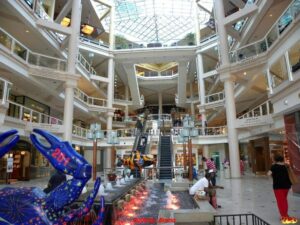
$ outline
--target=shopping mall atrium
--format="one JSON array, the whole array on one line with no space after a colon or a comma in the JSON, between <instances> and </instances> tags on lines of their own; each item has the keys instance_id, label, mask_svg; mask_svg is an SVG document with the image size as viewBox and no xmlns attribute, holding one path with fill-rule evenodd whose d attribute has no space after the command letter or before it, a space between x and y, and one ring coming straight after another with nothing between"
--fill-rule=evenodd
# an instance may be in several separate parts
<instances>
[{"instance_id":1,"label":"shopping mall atrium","mask_svg":"<svg viewBox=\"0 0 300 225\"><path fill-rule=\"evenodd\" d=\"M101 177L107 193L106 201L110 203L110 216L104 224L121 225L134 225L116 212L115 208L126 208L120 200L131 202L128 196L143 188L149 193L160 185L164 186L158 198L165 194L166 188L172 192L185 191L192 185L192 167L198 174L198 178L203 177L206 166L203 157L213 159L217 169L217 183L224 186L224 190L217 190L218 201L223 208L211 210L202 200L196 208L199 212L179 207L169 211L160 209L159 214L146 217L173 218L166 224L205 224L201 218L212 215L217 222L212 224L247 224L243 222L235 223L221 222L221 215L248 213L257 215L265 224L280 225L279 215L272 187L272 179L267 176L275 155L282 155L295 174L300 177L300 0L0 0L0 134L15 129L20 139L0 160L0 189L6 187L45 186L53 172L53 164L33 142L31 135L38 129L48 132L61 140L69 142L77 155L81 155L92 167L92 177L89 182L88 191L92 189L95 177ZM123 180L125 164L131 157L140 158L150 163L136 170L131 182ZM300 217L300 183L293 185L289 194L290 214ZM117 181L129 182L116 198L109 195L109 188ZM204 217L200 216L203 204L207 211ZM0 203L0 224L7 224L1 216ZM145 220L140 211L139 218ZM143 225L150 221L140 221Z\"/></svg>"}]
</instances>

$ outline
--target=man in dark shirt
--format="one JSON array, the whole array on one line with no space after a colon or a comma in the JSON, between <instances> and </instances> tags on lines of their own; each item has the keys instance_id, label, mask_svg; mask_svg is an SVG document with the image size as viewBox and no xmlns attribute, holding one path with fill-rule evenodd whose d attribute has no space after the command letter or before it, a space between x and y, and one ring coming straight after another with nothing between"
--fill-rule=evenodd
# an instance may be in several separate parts
<instances>
[{"instance_id":1,"label":"man in dark shirt","mask_svg":"<svg viewBox=\"0 0 300 225\"><path fill-rule=\"evenodd\" d=\"M44 191L47 195L49 193L62 183L66 181L66 176L65 174L60 172L61 171L56 171L51 177L46 188L45 187Z\"/></svg>"}]
</instances>

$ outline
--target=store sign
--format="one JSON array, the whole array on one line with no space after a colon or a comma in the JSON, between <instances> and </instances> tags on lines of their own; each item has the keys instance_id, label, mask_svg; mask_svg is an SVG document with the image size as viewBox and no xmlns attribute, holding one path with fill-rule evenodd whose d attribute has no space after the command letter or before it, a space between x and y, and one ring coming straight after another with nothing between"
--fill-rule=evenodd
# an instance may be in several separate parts
<instances>
[{"instance_id":1,"label":"store sign","mask_svg":"<svg viewBox=\"0 0 300 225\"><path fill-rule=\"evenodd\" d=\"M12 173L13 171L13 158L8 158L7 161L7 173Z\"/></svg>"}]
</instances>

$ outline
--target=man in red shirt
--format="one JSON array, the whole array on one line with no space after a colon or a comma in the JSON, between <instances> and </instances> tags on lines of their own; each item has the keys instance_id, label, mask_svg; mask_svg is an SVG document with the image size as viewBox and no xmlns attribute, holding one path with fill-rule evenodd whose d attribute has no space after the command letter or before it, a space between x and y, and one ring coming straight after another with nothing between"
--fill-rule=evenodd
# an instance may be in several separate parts
<instances>
[{"instance_id":1,"label":"man in red shirt","mask_svg":"<svg viewBox=\"0 0 300 225\"><path fill-rule=\"evenodd\" d=\"M216 186L216 172L217 172L215 164L211 159L206 159L208 158L204 157L202 159L205 163L206 161L206 164L207 170L211 170L215 171L211 174L211 182L213 186Z\"/></svg>"}]
</instances>

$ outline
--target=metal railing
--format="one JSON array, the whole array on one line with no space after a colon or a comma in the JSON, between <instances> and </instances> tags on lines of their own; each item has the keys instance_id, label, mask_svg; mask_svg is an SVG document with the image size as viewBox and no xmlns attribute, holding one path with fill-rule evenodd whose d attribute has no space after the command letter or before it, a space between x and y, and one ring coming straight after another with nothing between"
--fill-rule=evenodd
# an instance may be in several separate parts
<instances>
[{"instance_id":1,"label":"metal railing","mask_svg":"<svg viewBox=\"0 0 300 225\"><path fill-rule=\"evenodd\" d=\"M72 126L72 131L73 135L80 137L87 138L87 134L89 130L90 129L83 128L79 126L75 125Z\"/></svg>"},{"instance_id":2,"label":"metal railing","mask_svg":"<svg viewBox=\"0 0 300 225\"><path fill-rule=\"evenodd\" d=\"M90 44L106 48L109 48L109 43L107 43L101 40L92 39L81 36L79 37L81 38L79 38L81 42Z\"/></svg>"},{"instance_id":3,"label":"metal railing","mask_svg":"<svg viewBox=\"0 0 300 225\"><path fill-rule=\"evenodd\" d=\"M225 100L225 95L224 91L216 93L206 96L205 97L205 102L207 103L211 103Z\"/></svg>"},{"instance_id":4,"label":"metal railing","mask_svg":"<svg viewBox=\"0 0 300 225\"><path fill-rule=\"evenodd\" d=\"M10 117L23 121L33 123L47 124L56 125L63 125L63 121L55 117L36 111L30 108L26 107L22 105L8 100L9 106L9 107L7 111L7 116Z\"/></svg>"},{"instance_id":5,"label":"metal railing","mask_svg":"<svg viewBox=\"0 0 300 225\"><path fill-rule=\"evenodd\" d=\"M99 98L91 97L89 96L79 89L77 88L75 89L74 90L74 97L79 100L81 101L89 106L94 106L107 107L107 101L108 100Z\"/></svg>"},{"instance_id":6,"label":"metal railing","mask_svg":"<svg viewBox=\"0 0 300 225\"><path fill-rule=\"evenodd\" d=\"M283 34L286 29L295 19L299 14L300 12L300 1L298 0L294 0L290 5L288 9L284 11L284 12L279 19L275 22L271 28L267 33L264 38L255 42L239 48L234 50L229 53L231 63L242 61L246 59L254 57L264 52L268 51L268 50L279 37Z\"/></svg>"},{"instance_id":7,"label":"metal railing","mask_svg":"<svg viewBox=\"0 0 300 225\"><path fill-rule=\"evenodd\" d=\"M239 225L243 224L252 225L271 225L259 217L253 214L233 214L231 215L218 215L214 216L214 225L229 225L227 224L234 225Z\"/></svg>"},{"instance_id":8,"label":"metal railing","mask_svg":"<svg viewBox=\"0 0 300 225\"><path fill-rule=\"evenodd\" d=\"M39 66L53 69L62 71L66 71L67 69L67 61L63 59L58 58L45 55L38 53L32 51L20 42L17 40L7 32L4 29L0 28L0 44L14 55L21 59L27 63L35 66Z\"/></svg>"},{"instance_id":9,"label":"metal railing","mask_svg":"<svg viewBox=\"0 0 300 225\"><path fill-rule=\"evenodd\" d=\"M0 104L4 105L8 100L10 93L11 88L13 84L8 81L0 77Z\"/></svg>"},{"instance_id":10,"label":"metal railing","mask_svg":"<svg viewBox=\"0 0 300 225\"><path fill-rule=\"evenodd\" d=\"M172 121L172 118L170 114L149 114L147 118L147 120L161 120L168 121Z\"/></svg>"},{"instance_id":11,"label":"metal railing","mask_svg":"<svg viewBox=\"0 0 300 225\"><path fill-rule=\"evenodd\" d=\"M199 137L200 136L226 136L227 134L227 127L225 126L221 126L219 127L208 127L204 128L204 129L200 127L201 128L196 128ZM180 130L184 129L182 128L184 127L173 127L171 130L171 134L175 136L179 136L180 134Z\"/></svg>"},{"instance_id":12,"label":"metal railing","mask_svg":"<svg viewBox=\"0 0 300 225\"><path fill-rule=\"evenodd\" d=\"M166 70L168 71L157 72L159 71L146 71L138 73L136 73L137 76L145 78L159 77L163 77L174 76L178 75L178 71L170 70Z\"/></svg>"},{"instance_id":13,"label":"metal railing","mask_svg":"<svg viewBox=\"0 0 300 225\"><path fill-rule=\"evenodd\" d=\"M252 117L256 117L260 116L269 115L273 113L273 106L270 100L267 101L257 106L248 112L244 114L243 115L238 117L238 119L248 118Z\"/></svg>"}]
</instances>

